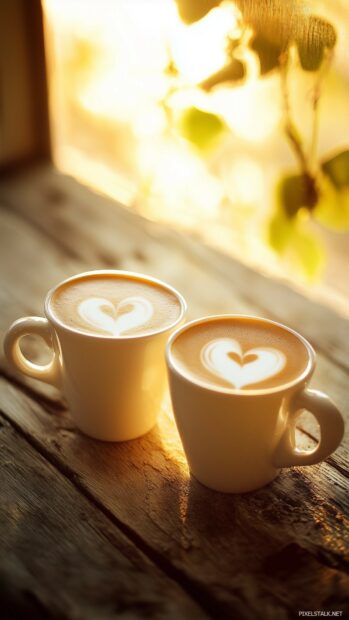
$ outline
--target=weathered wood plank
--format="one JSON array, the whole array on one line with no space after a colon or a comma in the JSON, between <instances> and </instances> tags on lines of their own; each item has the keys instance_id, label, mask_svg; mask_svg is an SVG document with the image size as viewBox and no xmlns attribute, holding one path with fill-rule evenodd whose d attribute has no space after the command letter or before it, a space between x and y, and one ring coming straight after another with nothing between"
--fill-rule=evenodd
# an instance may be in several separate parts
<instances>
[{"instance_id":1,"label":"weathered wood plank","mask_svg":"<svg viewBox=\"0 0 349 620\"><path fill-rule=\"evenodd\" d=\"M349 503L346 478L325 463L302 471L295 469L283 471L276 481L260 491L242 496L227 496L207 490L190 477L169 407L163 412L157 429L139 440L122 444L106 444L88 439L76 431L67 413L53 415L9 383L1 379L2 410L49 460L73 480L74 484L97 503L132 540L143 541L149 551L162 557L168 567L174 567L197 592L205 593L210 606L216 606L220 618L235 618L238 611L241 618L288 618L288 610L303 609L305 599L310 609L342 608L349 590ZM305 577L307 565L311 567L304 588L300 588L300 575L296 567L298 556L301 564L301 576ZM319 579L327 586L319 590Z\"/></svg>"},{"instance_id":2,"label":"weathered wood plank","mask_svg":"<svg viewBox=\"0 0 349 620\"><path fill-rule=\"evenodd\" d=\"M256 493L241 497L228 497L208 491L190 478L168 405L164 407L158 428L141 440L121 445L107 445L84 438L74 428L67 413L51 415L62 404L54 393L39 403L36 396L43 393L39 384L30 383L35 398L2 380L2 407L6 415L36 446L113 520L129 536L159 558L205 599L211 609L213 604L222 618L235 617L239 608L242 618L288 618L293 610L306 608L342 608L347 589L348 553L348 490L346 454L344 448L331 458L332 467L327 463L304 469L285 470L274 484ZM23 203L28 209L35 196L40 204L40 191L45 187L46 200L54 195L55 207L61 214L54 220L41 209L41 218L18 207L19 218L11 225L12 213L7 212L7 252L9 256L17 233L15 278L4 268L6 316L10 320L26 312L21 297L29 300L34 313L42 308L41 291L50 287L53 276L58 280L76 270L109 266L146 271L170 281L182 291L191 305L191 316L224 311L258 313L258 306L242 297L204 260L183 248L173 235L155 226L128 213L125 226L122 215L107 215L107 209L86 209L86 221L83 216L84 194L69 200L69 207L62 208L62 192L57 194L58 187L45 186L48 178L44 175L29 202L22 187ZM314 382L330 392L344 406L347 401L347 374L322 354ZM82 223L80 235L74 213L76 208ZM14 184L10 190L18 198ZM306 437L301 433L300 441L305 443ZM36 274L31 286L32 270ZM302 580L306 581L303 590L300 586ZM116 246L119 252L116 264Z\"/></svg>"},{"instance_id":3,"label":"weathered wood plank","mask_svg":"<svg viewBox=\"0 0 349 620\"><path fill-rule=\"evenodd\" d=\"M349 365L348 321L333 310L311 299L307 299L300 293L284 283L261 275L237 261L203 245L192 237L181 235L160 224L149 221L110 200L92 192L69 177L45 166L15 176L12 180L7 178L0 183L0 194L6 202L49 234L65 247L67 252L75 250L78 236L78 254L89 266L109 265L116 268L138 269L169 280L180 288L190 303L194 315L196 315L196 300L203 302L208 312L246 312L249 308L262 315L282 321L299 330L321 351L348 369ZM202 289L200 279L206 271L210 286ZM216 297L216 286L225 287L225 298Z\"/></svg>"},{"instance_id":4,"label":"weathered wood plank","mask_svg":"<svg viewBox=\"0 0 349 620\"><path fill-rule=\"evenodd\" d=\"M76 256L67 255L64 249L48 236L45 231L41 232L30 223L26 223L20 215L3 209L0 212L0 225L3 232L3 242L0 248L0 274L3 285L0 294L2 313L0 320L0 336L14 319L27 314L43 314L43 298L49 288L64 278L89 268L106 268L104 263L85 263L83 258L77 257L80 250L80 237L74 232L75 244L71 238L71 246ZM179 252L178 261L174 253L169 263L162 261L162 277L184 290L190 306L190 317L202 316L214 312L229 312L232 307L234 311L255 314L259 312L255 306L246 303L233 292L227 289L226 283L219 278L215 278L209 270L193 263ZM348 394L347 385L348 377L345 370L339 368L320 353L318 357L318 365L312 382L313 386L326 391L335 399L343 412L349 419ZM19 380L32 387L40 393L55 400L59 399L57 392L48 386L18 375ZM136 266L132 263L134 251L124 245L122 268L148 270L147 265ZM336 453L335 460L340 459L342 467L349 468L348 455L349 437L348 432L342 446ZM131 234L121 235L124 244L132 245L134 240ZM0 368L5 368L7 373L13 374L0 353ZM39 343L34 349L34 357L39 355L41 346ZM8 269L8 256L11 256L11 270ZM65 216L72 217L70 211ZM67 231L65 240L70 237Z\"/></svg>"},{"instance_id":5,"label":"weathered wood plank","mask_svg":"<svg viewBox=\"0 0 349 620\"><path fill-rule=\"evenodd\" d=\"M42 234L36 232L31 225L27 224L19 216L2 210L0 204L0 228L1 232L0 257L0 305L1 309L0 326L0 337L2 342L4 333L15 319L21 316L36 315L42 316L44 298L48 290L59 281L84 269L82 262L62 254L62 250ZM0 367L13 376L17 376L25 385L32 386L37 392L47 398L59 402L61 397L52 387L26 378L22 375L14 374L13 370L5 361L1 344ZM31 341L29 350L33 361L39 361L43 350L43 343L36 339Z\"/></svg>"},{"instance_id":6,"label":"weathered wood plank","mask_svg":"<svg viewBox=\"0 0 349 620\"><path fill-rule=\"evenodd\" d=\"M179 586L160 571L90 502L79 493L70 482L50 465L0 416L0 482L1 492L0 515L0 593L1 617L5 619L16 618L62 618L78 620L104 620L115 618L174 618L201 619L209 617Z\"/></svg>"}]
</instances>

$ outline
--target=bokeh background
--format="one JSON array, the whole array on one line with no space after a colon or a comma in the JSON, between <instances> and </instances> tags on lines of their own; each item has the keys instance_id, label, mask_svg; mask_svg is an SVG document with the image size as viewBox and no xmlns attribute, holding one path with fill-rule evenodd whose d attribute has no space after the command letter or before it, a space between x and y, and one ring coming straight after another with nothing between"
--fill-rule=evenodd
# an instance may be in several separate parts
<instances>
[{"instance_id":1,"label":"bokeh background","mask_svg":"<svg viewBox=\"0 0 349 620\"><path fill-rule=\"evenodd\" d=\"M349 215L349 10L347 0L235 0L190 0L43 0L54 160L57 166L97 190L107 194L149 218L162 221L196 236L264 272L288 279L311 294L321 296L349 315L349 282L347 274Z\"/></svg>"}]
</instances>

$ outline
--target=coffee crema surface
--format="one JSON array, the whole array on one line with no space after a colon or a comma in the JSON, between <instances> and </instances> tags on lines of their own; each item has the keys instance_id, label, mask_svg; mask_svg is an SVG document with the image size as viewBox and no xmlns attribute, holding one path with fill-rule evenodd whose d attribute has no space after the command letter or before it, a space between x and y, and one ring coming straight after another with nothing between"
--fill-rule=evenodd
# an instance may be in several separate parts
<instances>
[{"instance_id":1,"label":"coffee crema surface","mask_svg":"<svg viewBox=\"0 0 349 620\"><path fill-rule=\"evenodd\" d=\"M123 336L149 334L160 329L165 328L176 322L181 312L181 305L174 293L158 284L135 276L112 275L96 275L84 276L67 282L54 291L50 301L50 308L56 318L68 327L89 333L118 337Z\"/></svg>"},{"instance_id":2,"label":"coffee crema surface","mask_svg":"<svg viewBox=\"0 0 349 620\"><path fill-rule=\"evenodd\" d=\"M176 365L183 374L191 379L205 383L210 387L222 387L237 390L254 390L278 387L293 381L305 371L309 361L309 356L306 346L292 333L274 324L247 317L232 318L231 317L209 320L192 326L180 333L173 341L171 351Z\"/></svg>"}]
</instances>

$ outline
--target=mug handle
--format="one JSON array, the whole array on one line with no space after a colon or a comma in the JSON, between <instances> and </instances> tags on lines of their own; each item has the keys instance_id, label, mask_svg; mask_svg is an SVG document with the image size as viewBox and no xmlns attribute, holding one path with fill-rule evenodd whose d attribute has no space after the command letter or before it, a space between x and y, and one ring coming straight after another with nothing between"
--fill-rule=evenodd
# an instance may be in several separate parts
<instances>
[{"instance_id":1,"label":"mug handle","mask_svg":"<svg viewBox=\"0 0 349 620\"><path fill-rule=\"evenodd\" d=\"M56 387L60 387L60 366L58 353L54 347L52 329L47 319L40 317L26 317L18 320L13 323L6 334L4 341L4 348L5 354L9 362L25 375L47 383ZM45 365L39 365L27 359L23 354L20 347L20 341L23 336L34 334L40 336L53 351L53 356L51 361Z\"/></svg>"},{"instance_id":2,"label":"mug handle","mask_svg":"<svg viewBox=\"0 0 349 620\"><path fill-rule=\"evenodd\" d=\"M325 394L316 390L306 389L295 395L291 401L288 422L274 453L273 460L273 464L279 468L293 466L313 465L325 459L333 452L337 449L343 437L344 431L344 421L342 416L338 409L331 399ZM320 440L317 446L312 450L301 450L296 447L295 432L296 419L303 408L312 413L318 422L320 427Z\"/></svg>"}]
</instances>

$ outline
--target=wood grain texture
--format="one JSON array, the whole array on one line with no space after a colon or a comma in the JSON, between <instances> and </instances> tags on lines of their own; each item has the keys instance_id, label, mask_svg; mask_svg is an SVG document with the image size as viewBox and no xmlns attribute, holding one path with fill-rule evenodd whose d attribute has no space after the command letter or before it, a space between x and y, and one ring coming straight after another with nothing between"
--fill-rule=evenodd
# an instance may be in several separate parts
<instances>
[{"instance_id":1,"label":"wood grain texture","mask_svg":"<svg viewBox=\"0 0 349 620\"><path fill-rule=\"evenodd\" d=\"M17 388L1 380L2 408L6 415L37 449L73 482L79 490L92 499L119 528L165 570L176 569L177 577L211 610L216 609L221 618L288 618L290 610L302 609L306 598L309 608L331 608L334 595L337 606L342 609L349 590L348 567L349 563L348 510L347 480L325 463L312 467L308 473L295 469L283 471L274 483L257 492L241 496L229 496L209 491L190 477L169 408L165 409L156 429L141 439L123 444L107 444L86 438L75 429L67 412L49 412ZM308 563L317 570L310 570L303 588L299 584L305 577ZM319 590L318 580L328 585ZM332 591L337 582L341 587ZM297 557L302 560L299 568Z\"/></svg>"},{"instance_id":2,"label":"wood grain texture","mask_svg":"<svg viewBox=\"0 0 349 620\"><path fill-rule=\"evenodd\" d=\"M312 382L313 388L322 389L334 398L345 415L349 416L347 381L348 377L347 368L332 362L325 351L326 341L325 329L333 331L333 339L337 338L337 326L342 349L340 358L347 356L348 340L348 321L321 307L314 310L314 304L280 283L261 278L265 285L265 299L270 299L271 290L278 316L261 310L255 299L247 301L238 288L249 281L250 271L242 265L240 277L234 277L233 282L227 283L227 278L238 265L231 259L221 256L191 239L186 238L142 218L110 201L88 191L73 180L58 173L47 167L39 167L33 174L25 173L0 184L0 202L5 207L1 219L4 243L0 250L0 274L7 290L3 292L3 321L0 325L0 330L6 328L15 317L30 313L42 314L44 296L49 288L64 278L87 269L104 268L120 268L145 272L165 280L180 290L187 299L189 308L188 319L211 314L232 312L271 317L286 323L285 313L292 313L288 295L296 297L299 308L290 324L309 337L305 328L306 319L314 325L315 337L310 339L318 353L317 367ZM349 440L347 433L346 440L333 458L348 465L347 450ZM35 388L47 395L54 392L48 387L36 382ZM213 264L212 252L216 261L226 265L218 270ZM7 268L5 258L11 254L11 273ZM28 275L22 266L30 263L33 271ZM251 271L251 277L258 279L259 275ZM18 310L16 316L13 309L16 305ZM13 284L6 284L9 277ZM35 383L24 379L29 385ZM11 251L16 244L16 252Z\"/></svg>"},{"instance_id":3,"label":"wood grain texture","mask_svg":"<svg viewBox=\"0 0 349 620\"><path fill-rule=\"evenodd\" d=\"M124 444L105 444L85 438L74 427L59 394L52 389L13 374L2 358L0 368L5 377L1 381L1 405L4 415L31 444L103 512L105 516L167 573L172 575L216 618L269 618L279 620L293 617L297 609L343 609L348 595L349 534L348 463L346 443L326 462L312 467L284 470L273 484L255 493L242 496L227 496L209 491L190 478L168 402L164 405L157 428L142 439ZM243 285L230 279L238 265L225 258L225 269L216 266L210 252L192 240L183 239L83 189L72 180L44 168L2 182L0 199L5 205L0 222L5 232L0 254L11 257L11 269L1 261L2 281L1 302L4 310L0 325L3 331L11 320L29 312L42 314L43 297L48 288L63 278L89 268L112 267L139 270L163 278L179 288L189 302L192 317L217 312L240 312L262 314L257 297L252 300L243 294ZM336 333L333 311L313 308L313 303L303 299L304 316L323 316L312 340L322 351L313 384L329 391L343 409L347 407L347 372L343 360L347 344L343 336L347 323L338 317L340 338ZM266 298L273 286L279 320L292 313L288 295L295 305L294 326L309 336L300 318L303 298L298 294L266 280ZM308 426L309 435L299 431L300 446L312 445L313 428ZM326 356L326 342L328 337L343 342ZM240 280L258 278L241 266ZM31 354L39 357L39 347L30 345ZM328 311L334 322L323 329L328 317Z\"/></svg>"},{"instance_id":4,"label":"wood grain texture","mask_svg":"<svg viewBox=\"0 0 349 620\"><path fill-rule=\"evenodd\" d=\"M1 617L7 620L11 618L64 618L78 620L104 620L116 618L168 618L205 619L206 615L177 584L162 573L92 504L78 492L70 482L50 465L0 417L0 484L1 490L0 521L3 526L0 530L0 595Z\"/></svg>"},{"instance_id":5,"label":"wood grain texture","mask_svg":"<svg viewBox=\"0 0 349 620\"><path fill-rule=\"evenodd\" d=\"M109 199L92 192L69 177L62 175L48 166L39 166L0 184L0 195L5 203L18 211L51 237L64 248L67 254L76 254L91 268L106 267L145 270L150 274L167 280L172 284L179 287L190 303L191 315L195 316L204 307L207 312L249 312L253 309L259 315L279 320L301 331L319 351L323 351L327 357L349 369L348 321L333 310L304 296L284 283L261 275L237 261L205 246L193 237L182 235L162 224L151 222ZM203 282L210 285L203 288Z\"/></svg>"}]
</instances>

